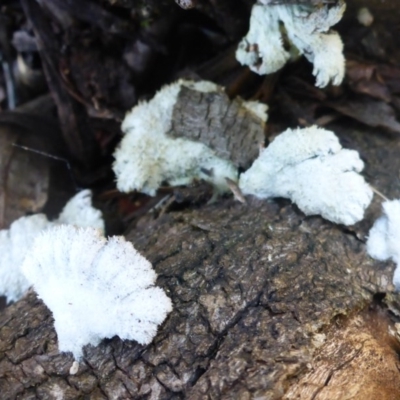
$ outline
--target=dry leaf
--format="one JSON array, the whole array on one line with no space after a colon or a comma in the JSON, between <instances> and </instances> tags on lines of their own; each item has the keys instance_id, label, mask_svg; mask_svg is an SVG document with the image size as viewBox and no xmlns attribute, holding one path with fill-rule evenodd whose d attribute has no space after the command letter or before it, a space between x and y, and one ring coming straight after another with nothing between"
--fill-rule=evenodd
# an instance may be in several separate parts
<instances>
[{"instance_id":1,"label":"dry leaf","mask_svg":"<svg viewBox=\"0 0 400 400\"><path fill-rule=\"evenodd\" d=\"M47 200L47 194L49 183L49 167L47 158L21 148L14 146L18 138L19 134L18 130L2 124L0 126L0 229L8 228L11 222L27 213L36 212L42 208Z\"/></svg>"},{"instance_id":2,"label":"dry leaf","mask_svg":"<svg viewBox=\"0 0 400 400\"><path fill-rule=\"evenodd\" d=\"M390 105L382 101L371 100L367 98L360 100L353 100L331 103L326 104L330 107L343 114L372 127L381 127L389 130L393 132L400 133L400 124L396 118L395 112Z\"/></svg>"}]
</instances>

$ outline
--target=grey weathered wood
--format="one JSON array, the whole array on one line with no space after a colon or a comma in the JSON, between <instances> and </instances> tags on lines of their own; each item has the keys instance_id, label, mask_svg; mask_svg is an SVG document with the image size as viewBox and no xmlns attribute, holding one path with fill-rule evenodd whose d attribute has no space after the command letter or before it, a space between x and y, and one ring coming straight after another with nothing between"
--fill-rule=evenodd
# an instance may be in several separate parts
<instances>
[{"instance_id":1,"label":"grey weathered wood","mask_svg":"<svg viewBox=\"0 0 400 400\"><path fill-rule=\"evenodd\" d=\"M230 99L222 89L215 92L204 93L187 87L181 86L172 114L171 127L167 134L174 137L180 137L201 142L213 149L218 156L224 159L232 161L235 166L245 169L249 168L259 153L260 147L264 145L264 122L257 116L243 105L244 101L239 98Z\"/></svg>"}]
</instances>

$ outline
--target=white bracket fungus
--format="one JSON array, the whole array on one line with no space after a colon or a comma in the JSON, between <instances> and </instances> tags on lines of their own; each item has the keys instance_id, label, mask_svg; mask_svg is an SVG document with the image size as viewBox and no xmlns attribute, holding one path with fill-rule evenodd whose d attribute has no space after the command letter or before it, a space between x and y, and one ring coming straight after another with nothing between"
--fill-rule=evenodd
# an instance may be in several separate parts
<instances>
[{"instance_id":1,"label":"white bracket fungus","mask_svg":"<svg viewBox=\"0 0 400 400\"><path fill-rule=\"evenodd\" d=\"M81 359L83 346L88 344L95 346L104 338L111 338L117 334L121 339L135 340L141 344L149 344L156 334L158 325L162 323L172 308L171 302L162 289L154 286L156 275L150 263L135 250L133 246L122 237L116 236L106 239L94 228L79 228L69 225L63 225L43 231L36 239L22 266L22 270L34 287L38 295L53 313L60 351L65 352L72 352L76 360Z\"/></svg>"},{"instance_id":2,"label":"white bracket fungus","mask_svg":"<svg viewBox=\"0 0 400 400\"><path fill-rule=\"evenodd\" d=\"M0 295L6 296L8 302L13 301L17 301L31 285L20 271L20 268L28 250L29 250L38 234L44 230L55 225L66 224L70 224L82 227L90 226L104 233L104 223L101 211L92 207L90 190L83 190L73 197L65 206L58 218L54 221L48 221L47 217L43 214L38 214L30 216L22 217L12 223L8 230L0 230Z\"/></svg>"},{"instance_id":3,"label":"white bracket fungus","mask_svg":"<svg viewBox=\"0 0 400 400\"><path fill-rule=\"evenodd\" d=\"M215 120L207 115L195 115L200 106L192 113L181 113L177 121L173 118L178 97L187 89L194 90L193 94L202 98L206 94L211 94L210 101L221 94L222 89L213 83L204 81L196 82L181 80L162 88L149 102L142 102L131 110L126 116L122 125L122 129L125 134L119 146L114 154L115 160L113 168L117 178L117 187L120 191L127 192L135 190L151 195L155 195L157 189L165 182L173 186L189 184L196 179L202 179L214 185L216 192L230 191L225 178L237 181L238 173L237 165L231 161L227 148L230 143L230 138L224 137L218 133L222 130L231 134L232 129L221 124L226 122L221 116L224 112L217 107L209 104L204 109L205 114L221 111ZM252 124L258 126L254 138L260 137L263 141L263 131L264 123L267 117L266 111L267 107L256 102L241 102L242 111L237 113L241 119L245 113L251 113L257 123ZM209 133L217 147L222 148L221 152L217 150L191 137L202 135L200 125L207 131L207 122L213 124ZM189 139L179 132L187 128L192 130L188 133ZM227 119L230 125L235 124L235 119L229 114ZM251 140L244 141L247 147ZM179 127L174 125L175 122L179 123ZM226 157L221 157L222 152ZM238 108L237 103L233 105ZM241 154L245 153L244 148Z\"/></svg>"},{"instance_id":4,"label":"white bracket fungus","mask_svg":"<svg viewBox=\"0 0 400 400\"><path fill-rule=\"evenodd\" d=\"M386 201L382 204L383 210L383 215L375 221L375 222L369 233L369 236L367 242L367 253L373 258L382 261L391 259L398 265L394 273L393 283L398 291L400 291L400 200L394 200L392 201Z\"/></svg>"},{"instance_id":5,"label":"white bracket fungus","mask_svg":"<svg viewBox=\"0 0 400 400\"><path fill-rule=\"evenodd\" d=\"M249 66L251 70L261 75L275 72L282 68L289 59L293 58L295 49L306 57L314 66L313 73L316 78L316 86L326 87L331 80L334 85L338 85L343 81L345 70L345 62L343 54L343 44L338 33L329 28L340 20L345 10L345 3L341 0L335 5L327 4L320 6L308 6L296 4L284 5L270 4L269 0L260 0L252 9L249 32L241 41L236 52L236 58L241 64ZM283 39L285 34L294 47L289 52L284 48ZM281 28L280 23L284 24L285 31Z\"/></svg>"},{"instance_id":6,"label":"white bracket fungus","mask_svg":"<svg viewBox=\"0 0 400 400\"><path fill-rule=\"evenodd\" d=\"M251 168L240 176L239 187L244 194L250 194L260 198L267 198L282 197L291 199L306 215L319 215L333 222L348 225L354 224L363 218L364 211L372 200L373 192L362 176L358 174L364 166L357 152L353 150L342 149L338 139L333 132L313 126L308 128L291 130L290 128L278 136L261 154L254 162Z\"/></svg>"}]
</instances>

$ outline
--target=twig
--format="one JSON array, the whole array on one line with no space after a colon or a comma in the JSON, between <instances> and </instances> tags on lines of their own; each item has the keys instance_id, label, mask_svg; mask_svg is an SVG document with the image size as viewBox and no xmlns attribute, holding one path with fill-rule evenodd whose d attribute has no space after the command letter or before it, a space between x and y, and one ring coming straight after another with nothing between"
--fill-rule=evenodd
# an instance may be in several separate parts
<instances>
[{"instance_id":1,"label":"twig","mask_svg":"<svg viewBox=\"0 0 400 400\"><path fill-rule=\"evenodd\" d=\"M229 178L225 178L226 181L229 187L233 194L235 199L244 204L246 204L246 200L244 196L237 183L232 180Z\"/></svg>"},{"instance_id":2,"label":"twig","mask_svg":"<svg viewBox=\"0 0 400 400\"><path fill-rule=\"evenodd\" d=\"M59 161L64 162L67 168L70 175L71 180L77 191L83 189L77 183L74 176L72 168L69 162L66 158L61 157L39 150L21 145L14 143L13 142L13 146L16 147L23 149L23 150L31 152L49 158Z\"/></svg>"},{"instance_id":3,"label":"twig","mask_svg":"<svg viewBox=\"0 0 400 400\"><path fill-rule=\"evenodd\" d=\"M16 98L15 80L9 63L6 59L2 51L0 51L0 58L2 66L4 77L6 89L7 99L7 105L9 110L15 109L17 101Z\"/></svg>"},{"instance_id":4,"label":"twig","mask_svg":"<svg viewBox=\"0 0 400 400\"><path fill-rule=\"evenodd\" d=\"M373 186L371 184L370 186L373 192L379 196L386 201L388 201L390 200Z\"/></svg>"}]
</instances>

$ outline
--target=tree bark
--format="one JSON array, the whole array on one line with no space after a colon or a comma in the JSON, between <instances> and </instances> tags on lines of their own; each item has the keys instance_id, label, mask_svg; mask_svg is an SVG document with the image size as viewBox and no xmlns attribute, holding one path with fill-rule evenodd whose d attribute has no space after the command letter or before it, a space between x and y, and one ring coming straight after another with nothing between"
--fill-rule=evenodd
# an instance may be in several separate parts
<instances>
[{"instance_id":1,"label":"tree bark","mask_svg":"<svg viewBox=\"0 0 400 400\"><path fill-rule=\"evenodd\" d=\"M206 93L183 86L179 92L172 113L171 126L166 133L170 136L201 142L213 150L218 157L231 161L237 167L248 169L257 157L265 139L264 133L265 125L262 117L256 115L255 111L250 108L248 104L238 97L231 100L222 89Z\"/></svg>"},{"instance_id":2,"label":"tree bark","mask_svg":"<svg viewBox=\"0 0 400 400\"><path fill-rule=\"evenodd\" d=\"M165 214L158 218L148 214L127 235L137 249L151 261L159 276L157 284L165 290L173 301L173 310L150 345L142 346L116 337L104 340L98 347L85 347L85 356L76 375L69 374L73 360L71 354L60 354L57 349L57 339L49 309L31 292L0 315L0 392L3 399L183 399L270 399L291 398L311 399L336 398L398 398L400 386L397 373L391 380L395 397L356 397L335 397L343 387L344 380L333 379L343 367L333 362L321 367L317 357L327 353L335 340L344 355L348 355L358 365L366 364L365 357L358 361L361 349L352 352L358 342L357 335L346 343L347 332L369 325L369 333L385 348L384 355L391 349L381 341L387 341L387 336L375 333L397 328L387 316L386 306L398 314L400 297L393 293L392 279L394 267L391 263L375 262L366 253L363 238L374 218L381 213L378 198L370 208L366 220L351 229L335 225L316 217L306 217L286 200L268 202L249 199L247 206L228 199L221 199L215 203L196 209ZM347 147L358 149L367 163L366 175L371 183L390 198L399 197L399 189L393 178L400 168L399 140L379 134L335 127L344 134L342 141ZM374 300L384 318L379 329L360 316L366 314ZM322 368L330 378L319 380L318 387L298 397L289 397L300 388L309 386L318 379L309 375ZM372 380L373 393L384 393L386 382ZM362 375L353 378L362 388ZM360 342L366 343L365 335L360 337ZM364 345L367 352L376 350ZM328 389L331 397L322 396Z\"/></svg>"}]
</instances>

